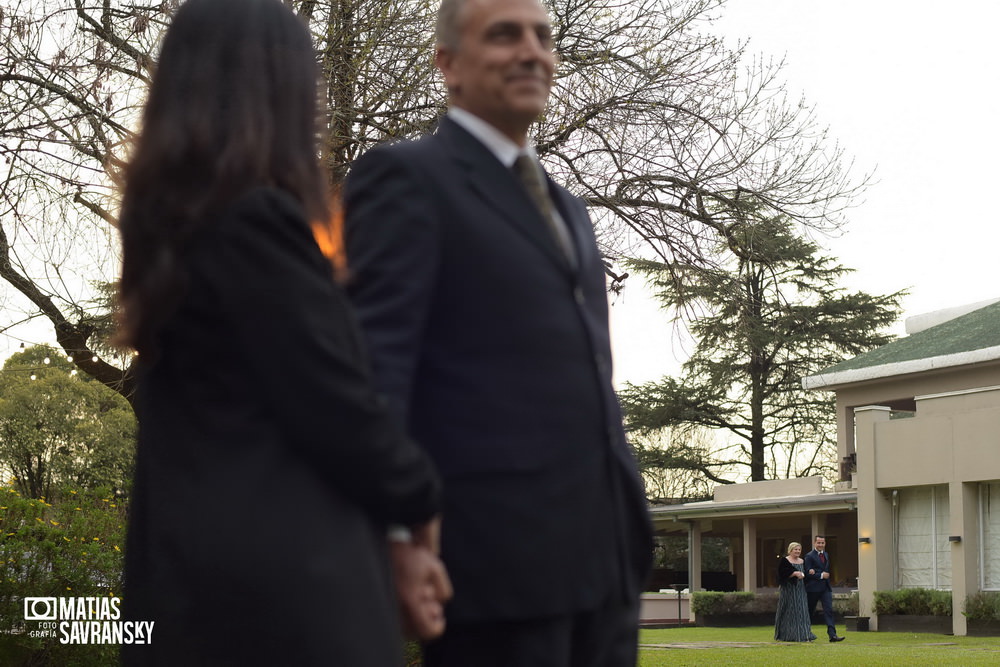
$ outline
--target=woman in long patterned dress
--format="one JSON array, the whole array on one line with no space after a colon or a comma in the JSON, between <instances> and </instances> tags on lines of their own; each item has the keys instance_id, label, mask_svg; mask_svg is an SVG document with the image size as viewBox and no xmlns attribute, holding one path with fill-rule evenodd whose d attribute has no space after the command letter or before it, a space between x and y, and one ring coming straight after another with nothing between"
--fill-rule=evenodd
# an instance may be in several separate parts
<instances>
[{"instance_id":1,"label":"woman in long patterned dress","mask_svg":"<svg viewBox=\"0 0 1000 667\"><path fill-rule=\"evenodd\" d=\"M804 587L804 569L801 543L791 542L788 547L787 556L780 559L778 567L779 595L775 623L775 640L791 642L813 641L817 636L811 632L811 621L807 604L807 597Z\"/></svg>"}]
</instances>

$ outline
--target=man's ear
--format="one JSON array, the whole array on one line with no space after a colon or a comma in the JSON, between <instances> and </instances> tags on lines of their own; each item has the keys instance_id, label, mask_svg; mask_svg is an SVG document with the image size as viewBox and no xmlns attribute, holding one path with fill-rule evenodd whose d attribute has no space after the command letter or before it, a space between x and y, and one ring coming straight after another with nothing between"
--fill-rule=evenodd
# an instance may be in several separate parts
<instances>
[{"instance_id":1,"label":"man's ear","mask_svg":"<svg viewBox=\"0 0 1000 667\"><path fill-rule=\"evenodd\" d=\"M442 73L445 81L446 87L450 94L457 92L459 88L454 69L454 63L455 55L453 51L447 47L442 45L437 45L435 52L435 64Z\"/></svg>"}]
</instances>

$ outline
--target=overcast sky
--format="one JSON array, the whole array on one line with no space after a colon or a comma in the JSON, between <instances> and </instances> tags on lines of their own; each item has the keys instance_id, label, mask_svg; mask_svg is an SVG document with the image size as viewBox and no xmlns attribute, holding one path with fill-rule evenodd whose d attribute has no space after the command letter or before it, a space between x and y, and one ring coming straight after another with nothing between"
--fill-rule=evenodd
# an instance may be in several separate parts
<instances>
[{"instance_id":1,"label":"overcast sky","mask_svg":"<svg viewBox=\"0 0 1000 667\"><path fill-rule=\"evenodd\" d=\"M996 45L1000 4L987 0L954 0L950 3L895 0L839 0L835 2L792 0L731 0L712 30L732 42L749 38L749 51L786 59L785 80L792 99L802 93L815 110L819 123L830 127L831 135L854 160L857 175L874 171L876 181L853 211L845 235L824 242L829 252L855 271L846 286L880 294L909 288L911 294L903 301L904 317L1000 296L1000 206L996 199L1000 182L1000 92L1000 52ZM664 317L638 288L612 305L617 381L642 382L672 371L685 354L684 344L672 339ZM903 335L902 323L893 331Z\"/></svg>"}]
</instances>

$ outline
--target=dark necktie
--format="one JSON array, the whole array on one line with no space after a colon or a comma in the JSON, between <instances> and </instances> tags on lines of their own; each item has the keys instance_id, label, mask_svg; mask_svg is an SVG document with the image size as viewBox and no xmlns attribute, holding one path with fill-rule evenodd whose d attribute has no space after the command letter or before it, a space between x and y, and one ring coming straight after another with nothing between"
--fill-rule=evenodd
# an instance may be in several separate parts
<instances>
[{"instance_id":1,"label":"dark necktie","mask_svg":"<svg viewBox=\"0 0 1000 667\"><path fill-rule=\"evenodd\" d=\"M825 566L827 562L825 554L825 552L820 552L819 556L820 556L821 563Z\"/></svg>"},{"instance_id":2,"label":"dark necktie","mask_svg":"<svg viewBox=\"0 0 1000 667\"><path fill-rule=\"evenodd\" d=\"M531 157L525 154L519 154L513 166L514 170L541 214L555 240L557 245L569 262L571 266L575 266L576 257L568 231L565 227L564 223L556 218L556 209L550 195L541 169Z\"/></svg>"}]
</instances>

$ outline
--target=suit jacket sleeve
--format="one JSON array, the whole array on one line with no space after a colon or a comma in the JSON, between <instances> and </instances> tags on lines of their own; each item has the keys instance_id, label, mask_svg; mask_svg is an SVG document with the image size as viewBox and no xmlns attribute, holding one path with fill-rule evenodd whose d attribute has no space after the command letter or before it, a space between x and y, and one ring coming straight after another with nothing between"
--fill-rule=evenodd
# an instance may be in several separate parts
<instances>
[{"instance_id":1,"label":"suit jacket sleeve","mask_svg":"<svg viewBox=\"0 0 1000 667\"><path fill-rule=\"evenodd\" d=\"M319 250L297 202L278 190L259 190L238 200L233 213L220 227L219 249L203 264L208 289L212 289L235 333L234 344L241 347L261 382L260 387L290 443L342 494L355 501L380 521L410 524L426 521L439 510L439 483L430 461L420 449L404 436L372 389L370 373L363 358L359 335L346 297L332 279L331 267Z\"/></svg>"},{"instance_id":2,"label":"suit jacket sleeve","mask_svg":"<svg viewBox=\"0 0 1000 667\"><path fill-rule=\"evenodd\" d=\"M804 556L804 569L807 580L821 580L822 565L819 562L814 552L811 551ZM810 569L814 570L814 573L810 574Z\"/></svg>"},{"instance_id":3,"label":"suit jacket sleeve","mask_svg":"<svg viewBox=\"0 0 1000 667\"><path fill-rule=\"evenodd\" d=\"M348 288L362 324L374 364L377 385L402 423L408 424L411 392L433 296L440 255L440 232L430 188L419 183L419 175L388 151L376 149L369 152L354 165L345 186L345 243L352 278Z\"/></svg>"}]
</instances>

